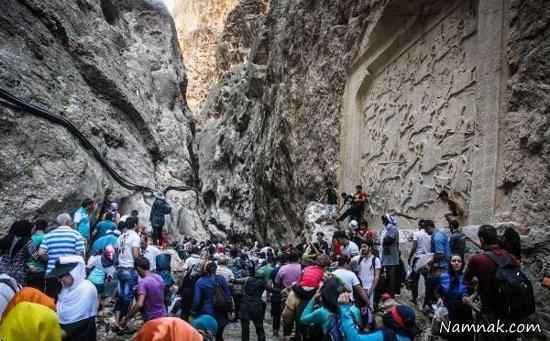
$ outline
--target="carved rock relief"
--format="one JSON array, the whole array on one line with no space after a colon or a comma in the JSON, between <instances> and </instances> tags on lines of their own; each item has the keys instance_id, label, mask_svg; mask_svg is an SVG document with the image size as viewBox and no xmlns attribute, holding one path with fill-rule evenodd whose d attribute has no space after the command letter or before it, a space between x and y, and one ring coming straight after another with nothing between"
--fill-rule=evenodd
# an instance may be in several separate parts
<instances>
[{"instance_id":1,"label":"carved rock relief","mask_svg":"<svg viewBox=\"0 0 550 341\"><path fill-rule=\"evenodd\" d=\"M449 6L416 19L409 31L422 33L400 40L408 42L406 46L393 46L391 54L379 53L389 61L376 61L375 65L383 65L376 70L365 64L370 74L365 78L356 98L363 124L361 128L362 152L359 164L362 180L370 192L370 215L378 215L390 209L414 217L440 216L446 208L438 199L438 194L444 191L459 197L467 203L472 183L472 155L475 151L474 143L475 129L476 67L468 62L468 39L474 35L475 20L465 5L449 2ZM396 37L387 37L397 41Z\"/></svg>"}]
</instances>

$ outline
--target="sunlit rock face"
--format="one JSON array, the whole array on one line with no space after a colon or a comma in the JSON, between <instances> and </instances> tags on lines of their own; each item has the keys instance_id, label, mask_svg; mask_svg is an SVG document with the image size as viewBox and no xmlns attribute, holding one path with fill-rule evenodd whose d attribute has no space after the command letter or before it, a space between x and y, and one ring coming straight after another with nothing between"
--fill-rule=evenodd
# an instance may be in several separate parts
<instances>
[{"instance_id":1,"label":"sunlit rock face","mask_svg":"<svg viewBox=\"0 0 550 341\"><path fill-rule=\"evenodd\" d=\"M177 30L180 45L185 63L186 72L188 80L187 99L190 108L195 114L195 118L200 125L208 118L197 114L202 106L211 87L218 80L218 71L216 59L216 52L228 13L234 8L239 0L205 0L201 1L191 0L171 0L167 5L173 15Z\"/></svg>"},{"instance_id":2,"label":"sunlit rock face","mask_svg":"<svg viewBox=\"0 0 550 341\"><path fill-rule=\"evenodd\" d=\"M143 0L14 1L8 0L0 2L0 86L29 102L42 106L71 120L116 170L133 182L159 189L169 185L195 184L195 163L192 152L193 124L183 96L186 80L174 25L168 12L162 3ZM64 128L38 118L0 106L0 225L4 228L16 219L41 217L53 220L62 211L74 211L85 196L102 202L108 189L112 192L109 199L122 200L124 210L141 208L143 220L146 224L151 198L122 189ZM198 215L197 196L192 192L172 192L167 195L173 211L168 227L175 239L182 231L202 236L206 234Z\"/></svg>"}]
</instances>

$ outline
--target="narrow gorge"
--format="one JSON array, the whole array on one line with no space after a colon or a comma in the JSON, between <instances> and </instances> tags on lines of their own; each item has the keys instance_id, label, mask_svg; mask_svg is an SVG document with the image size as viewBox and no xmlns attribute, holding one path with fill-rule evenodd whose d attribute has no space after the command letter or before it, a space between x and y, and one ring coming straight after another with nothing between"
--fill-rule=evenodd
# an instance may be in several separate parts
<instances>
[{"instance_id":1,"label":"narrow gorge","mask_svg":"<svg viewBox=\"0 0 550 341\"><path fill-rule=\"evenodd\" d=\"M522 236L525 268L536 287L538 320L550 331L550 292L538 284L550 264L550 0L230 0L4 0L0 2L0 89L71 121L117 172L130 181L160 191L170 186L186 186L188 190L168 190L165 197L173 208L166 225L173 241L188 235L200 239L244 233L254 239L278 244L311 236L305 212L309 202L320 200L330 182L341 192L352 192L358 183L369 193L368 223L381 228L380 215L395 211L402 229L415 229L417 219L431 217L439 226L445 223L444 214L454 209L464 227L487 223L514 226ZM63 127L10 106L0 98L0 228L4 233L15 220L44 218L52 222L60 211L73 212L84 198L120 201L124 213L138 208L144 221L148 221L153 193L128 190L115 181L99 160Z\"/></svg>"}]
</instances>

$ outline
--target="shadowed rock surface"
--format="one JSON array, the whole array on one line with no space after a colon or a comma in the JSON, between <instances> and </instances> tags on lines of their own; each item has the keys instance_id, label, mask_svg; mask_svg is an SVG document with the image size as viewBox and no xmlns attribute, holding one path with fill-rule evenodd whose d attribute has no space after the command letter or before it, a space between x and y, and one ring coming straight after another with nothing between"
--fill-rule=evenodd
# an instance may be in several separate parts
<instances>
[{"instance_id":1,"label":"shadowed rock surface","mask_svg":"<svg viewBox=\"0 0 550 341\"><path fill-rule=\"evenodd\" d=\"M171 185L195 184L196 177L192 151L193 125L183 96L186 80L172 20L164 6L144 0L132 1L15 1L10 0L0 3L0 86L29 102L46 108L71 120L100 151L113 168L132 181L158 189ZM102 170L97 162L62 128L44 120L0 106L1 136L0 173L0 225L7 226L17 218L45 217L51 219L62 210L72 211L85 196L103 201L106 190L110 190L112 199L126 198L127 208L141 208L144 220L148 219L149 199L122 189ZM169 201L174 204L171 230L204 234L197 210L195 193L169 192Z\"/></svg>"}]
</instances>

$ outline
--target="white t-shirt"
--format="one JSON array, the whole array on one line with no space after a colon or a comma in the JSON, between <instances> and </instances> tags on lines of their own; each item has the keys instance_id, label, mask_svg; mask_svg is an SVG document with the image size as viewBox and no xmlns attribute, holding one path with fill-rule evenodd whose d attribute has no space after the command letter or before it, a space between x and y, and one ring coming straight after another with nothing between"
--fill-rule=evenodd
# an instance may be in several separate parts
<instances>
[{"instance_id":1,"label":"white t-shirt","mask_svg":"<svg viewBox=\"0 0 550 341\"><path fill-rule=\"evenodd\" d=\"M224 265L219 265L221 266L218 266L216 271L216 275L219 275L225 278L225 279L228 283L235 278L234 274L233 273L228 267Z\"/></svg>"},{"instance_id":2,"label":"white t-shirt","mask_svg":"<svg viewBox=\"0 0 550 341\"><path fill-rule=\"evenodd\" d=\"M156 269L156 257L161 254L161 251L156 247L152 245L148 245L144 252L143 251L143 256L147 258L149 260L150 266L150 271L155 271Z\"/></svg>"},{"instance_id":3,"label":"white t-shirt","mask_svg":"<svg viewBox=\"0 0 550 341\"><path fill-rule=\"evenodd\" d=\"M418 230L413 233L413 241L416 241L417 245L416 251L415 253L415 257L426 254L431 252L431 237L422 229Z\"/></svg>"},{"instance_id":4,"label":"white t-shirt","mask_svg":"<svg viewBox=\"0 0 550 341\"><path fill-rule=\"evenodd\" d=\"M199 255L194 254L190 254L192 255L186 259L184 265L184 273L188 273L187 272L192 270L191 276L192 275L193 276L201 273L200 265L202 261L202 260Z\"/></svg>"},{"instance_id":5,"label":"white t-shirt","mask_svg":"<svg viewBox=\"0 0 550 341\"><path fill-rule=\"evenodd\" d=\"M350 240L348 243L349 244L342 249L342 254L351 258L351 257L355 256L359 254L359 248L357 245L357 244Z\"/></svg>"},{"instance_id":6,"label":"white t-shirt","mask_svg":"<svg viewBox=\"0 0 550 341\"><path fill-rule=\"evenodd\" d=\"M361 281L363 288L367 290L371 288L374 280L375 270L382 268L380 259L377 256L374 262L374 268L372 267L373 263L372 264L374 255L370 255L369 257L364 257L358 265L358 276ZM360 256L355 256L354 261L358 263L360 259Z\"/></svg>"},{"instance_id":7,"label":"white t-shirt","mask_svg":"<svg viewBox=\"0 0 550 341\"><path fill-rule=\"evenodd\" d=\"M353 287L357 286L355 285L360 285L360 283L359 279L356 274L349 270L345 269L339 268L332 273L337 277L343 282L345 287L347 291L352 292L353 292Z\"/></svg>"},{"instance_id":8,"label":"white t-shirt","mask_svg":"<svg viewBox=\"0 0 550 341\"><path fill-rule=\"evenodd\" d=\"M133 230L128 230L119 237L115 247L119 252L119 257L118 259L119 263L119 267L130 268L134 268L134 258L132 252L132 248L140 248L140 238L138 234Z\"/></svg>"}]
</instances>

